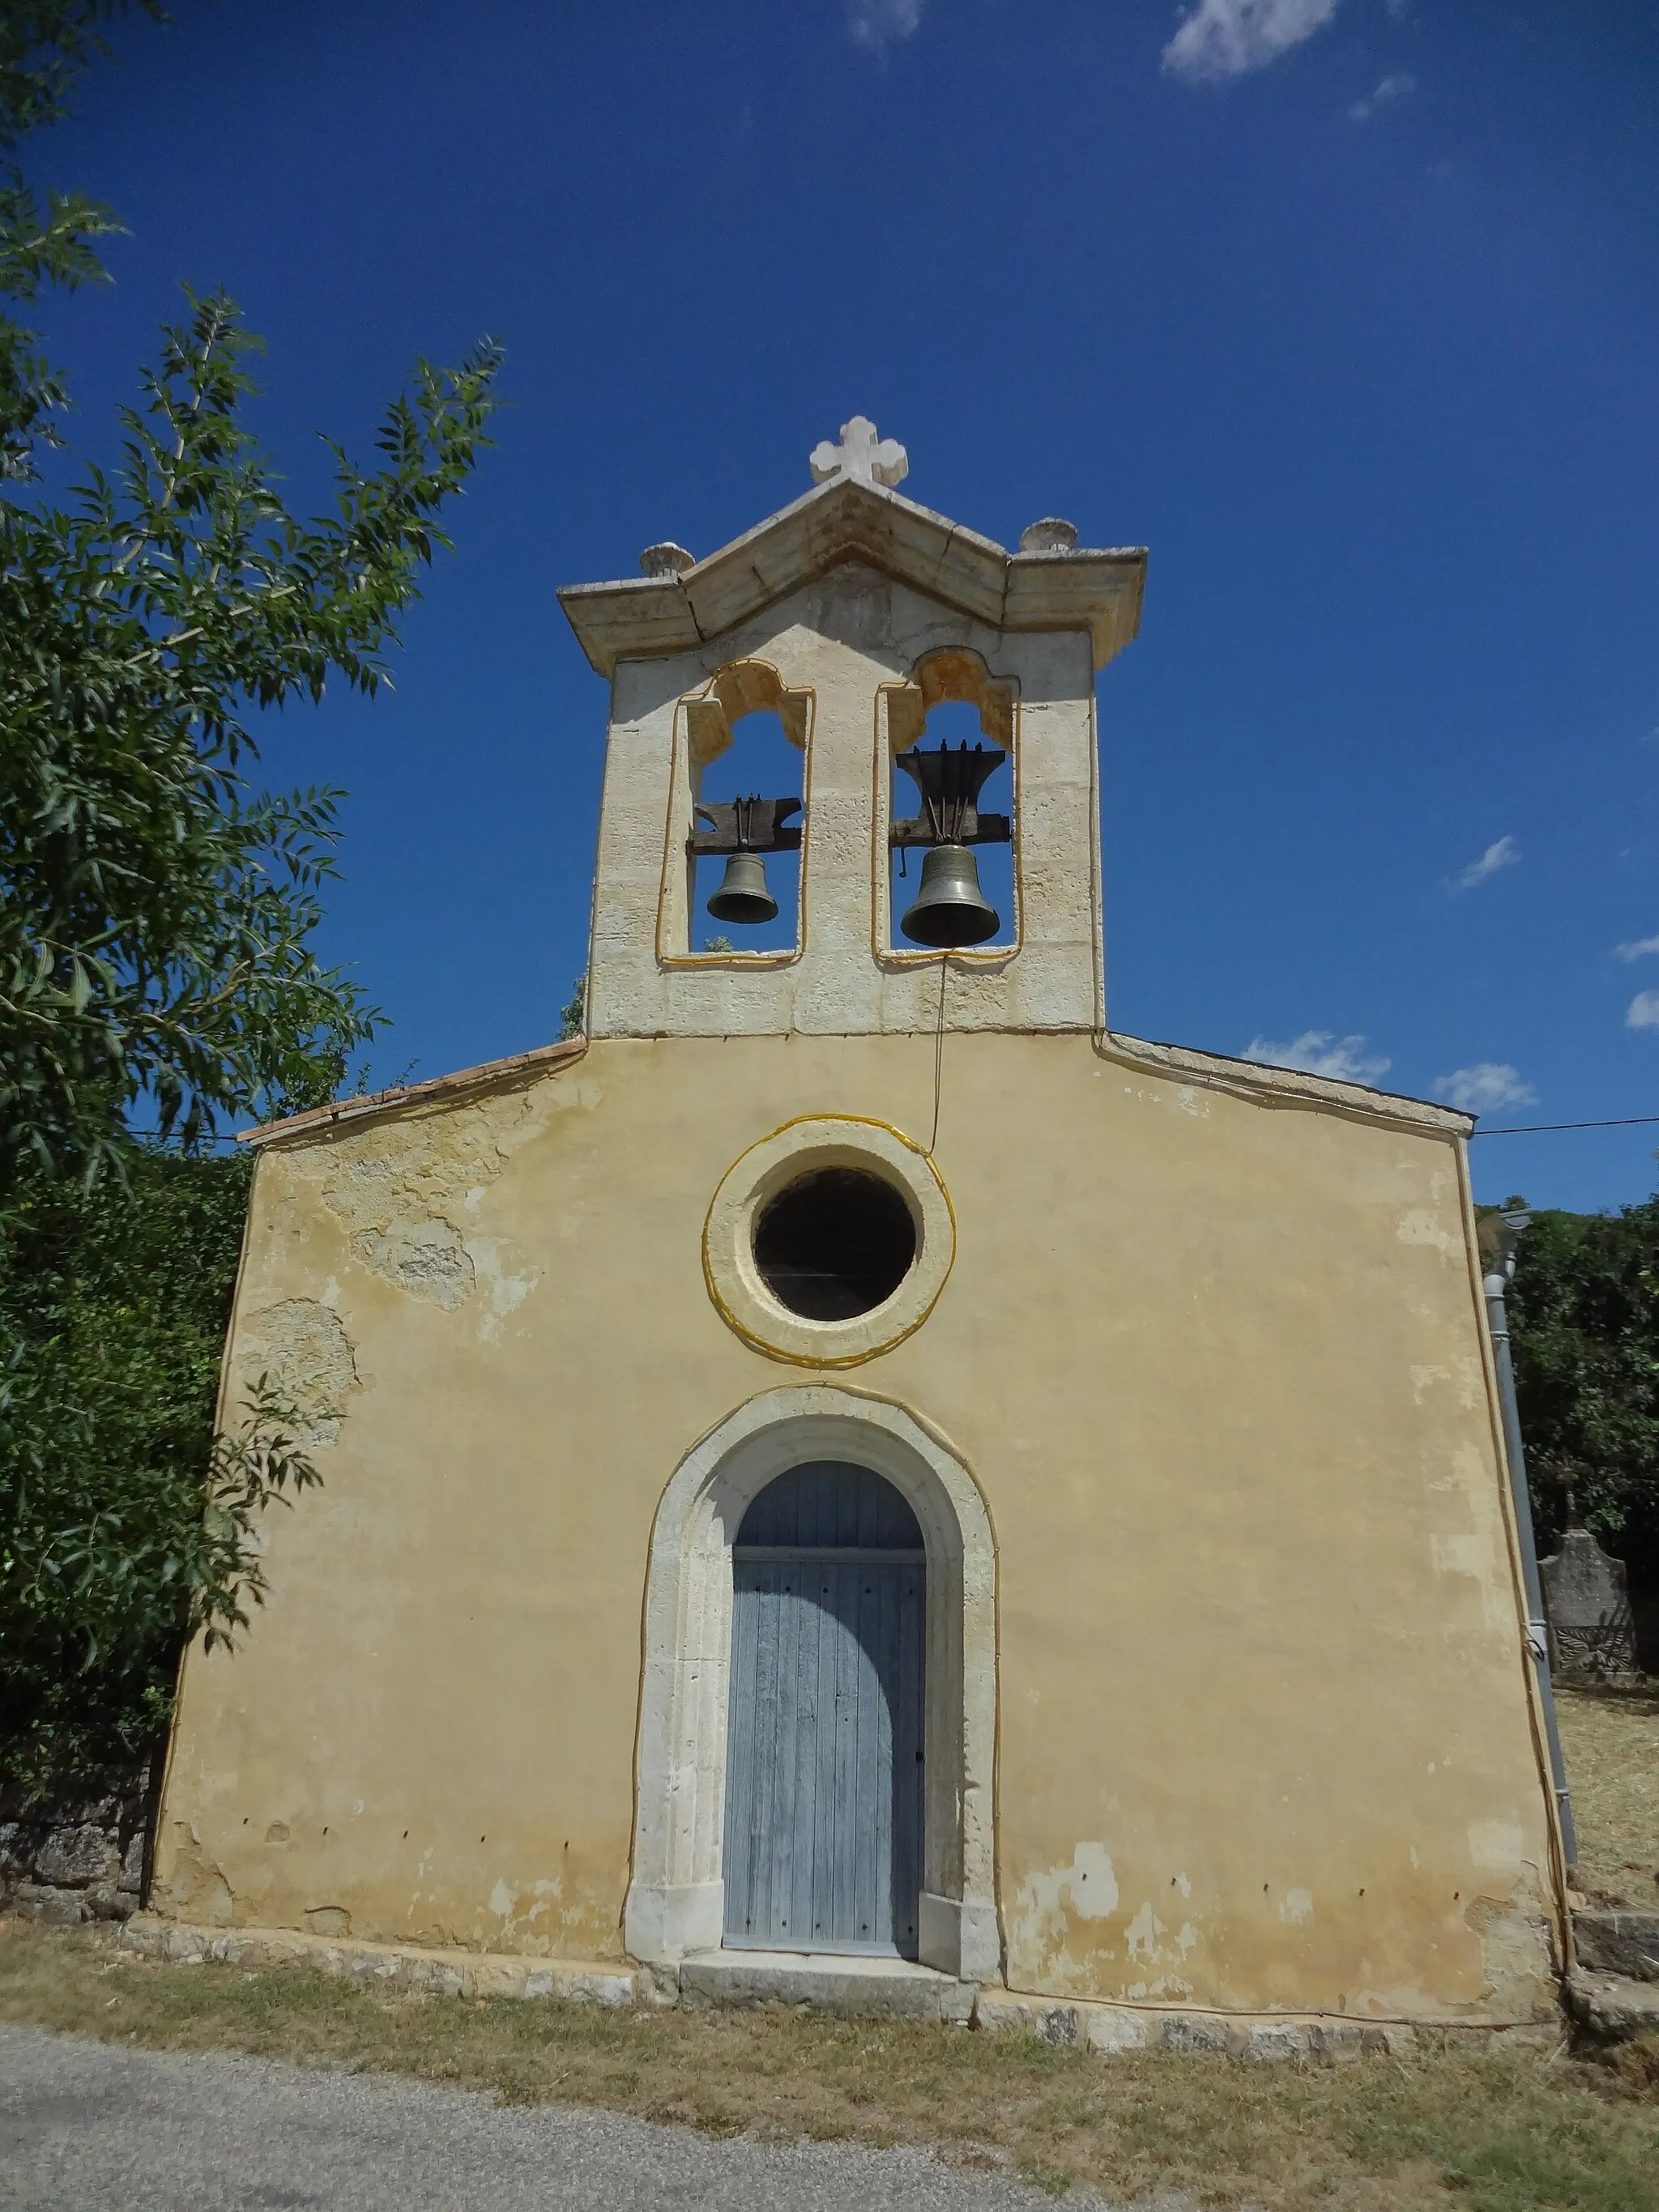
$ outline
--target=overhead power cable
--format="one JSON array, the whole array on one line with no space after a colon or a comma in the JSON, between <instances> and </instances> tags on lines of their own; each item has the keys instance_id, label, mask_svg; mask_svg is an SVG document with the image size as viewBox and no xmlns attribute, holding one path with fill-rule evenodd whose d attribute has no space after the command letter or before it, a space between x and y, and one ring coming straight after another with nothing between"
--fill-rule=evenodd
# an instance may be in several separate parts
<instances>
[{"instance_id":1,"label":"overhead power cable","mask_svg":"<svg viewBox=\"0 0 1659 2212\"><path fill-rule=\"evenodd\" d=\"M1472 1132L1472 1137L1483 1137L1500 1134L1552 1133L1560 1131L1632 1126L1659 1123L1659 1115L1606 1120L1577 1121L1560 1124L1501 1126Z\"/></svg>"}]
</instances>

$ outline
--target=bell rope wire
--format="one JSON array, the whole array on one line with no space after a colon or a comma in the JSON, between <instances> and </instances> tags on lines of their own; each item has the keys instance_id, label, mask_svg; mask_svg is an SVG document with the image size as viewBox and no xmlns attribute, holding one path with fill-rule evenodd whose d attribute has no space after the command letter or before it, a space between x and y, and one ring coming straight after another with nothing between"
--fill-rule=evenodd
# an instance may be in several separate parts
<instances>
[{"instance_id":1,"label":"bell rope wire","mask_svg":"<svg viewBox=\"0 0 1659 2212\"><path fill-rule=\"evenodd\" d=\"M946 980L949 954L948 949L941 953L939 995L935 1042L933 1128L927 1156L931 1161L936 1147L939 1117L942 1064L942 1045Z\"/></svg>"}]
</instances>

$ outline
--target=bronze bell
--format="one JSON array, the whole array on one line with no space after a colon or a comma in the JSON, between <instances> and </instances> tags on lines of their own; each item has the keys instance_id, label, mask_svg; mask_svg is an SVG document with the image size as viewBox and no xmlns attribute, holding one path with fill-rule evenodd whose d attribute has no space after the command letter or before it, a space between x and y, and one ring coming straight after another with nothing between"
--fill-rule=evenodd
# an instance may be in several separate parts
<instances>
[{"instance_id":1,"label":"bronze bell","mask_svg":"<svg viewBox=\"0 0 1659 2212\"><path fill-rule=\"evenodd\" d=\"M915 942L935 949L946 950L979 944L994 936L1000 928L1000 915L982 897L974 854L965 846L947 842L933 846L926 852L918 896L900 921L901 930Z\"/></svg>"},{"instance_id":2,"label":"bronze bell","mask_svg":"<svg viewBox=\"0 0 1659 2212\"><path fill-rule=\"evenodd\" d=\"M720 885L707 902L707 911L718 920L744 925L757 925L775 920L780 910L768 887L763 860L758 854L741 849L730 854Z\"/></svg>"}]
</instances>

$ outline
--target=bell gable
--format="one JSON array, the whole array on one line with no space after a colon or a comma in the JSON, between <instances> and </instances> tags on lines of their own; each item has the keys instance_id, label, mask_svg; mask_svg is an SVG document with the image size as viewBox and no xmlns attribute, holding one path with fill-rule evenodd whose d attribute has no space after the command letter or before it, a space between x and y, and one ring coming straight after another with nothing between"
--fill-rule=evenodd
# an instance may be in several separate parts
<instances>
[{"instance_id":1,"label":"bell gable","mask_svg":"<svg viewBox=\"0 0 1659 2212\"><path fill-rule=\"evenodd\" d=\"M1072 526L1051 518L1032 526L1014 554L896 491L908 466L903 448L857 416L811 456L815 488L736 541L699 561L675 544L647 548L640 579L566 587L558 597L591 662L612 684L586 1007L589 1035L862 1034L956 1029L1091 1030L1103 1025L1094 676L1136 634L1146 552L1079 549ZM749 714L772 716L799 757L790 789L705 790L705 775L742 738ZM780 911L774 887L787 870L797 887L794 943L745 944ZM979 862L991 846L1008 851L996 899L981 887ZM939 708L958 708L949 739L929 722Z\"/></svg>"}]
</instances>

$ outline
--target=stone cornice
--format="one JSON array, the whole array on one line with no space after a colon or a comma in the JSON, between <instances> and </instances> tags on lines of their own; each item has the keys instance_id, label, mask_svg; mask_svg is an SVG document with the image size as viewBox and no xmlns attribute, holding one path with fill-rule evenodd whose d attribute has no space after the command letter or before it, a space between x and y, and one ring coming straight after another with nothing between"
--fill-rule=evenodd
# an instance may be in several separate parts
<instances>
[{"instance_id":1,"label":"stone cornice","mask_svg":"<svg viewBox=\"0 0 1659 2212\"><path fill-rule=\"evenodd\" d=\"M344 1097L267 1124L237 1133L236 1142L257 1147L295 1136L325 1134L338 1125L437 1099L447 1100L457 1095L562 1064L580 1056L586 1050L586 1038L580 1037L544 1046L416 1084L390 1088L379 1092Z\"/></svg>"},{"instance_id":2,"label":"stone cornice","mask_svg":"<svg viewBox=\"0 0 1659 2212\"><path fill-rule=\"evenodd\" d=\"M1478 1117L1455 1109L1351 1082L1180 1046L1137 1038L1109 1030L1095 1035L1095 1048L1100 1054L1169 1077L1189 1078L1209 1087L1228 1091L1267 1105L1323 1105L1341 1109L1365 1118L1425 1129L1467 1139Z\"/></svg>"},{"instance_id":3,"label":"stone cornice","mask_svg":"<svg viewBox=\"0 0 1659 2212\"><path fill-rule=\"evenodd\" d=\"M860 559L997 630L1089 630L1097 670L1133 639L1138 630L1146 560L1145 548L1016 554L880 485L839 477L812 490L732 542L677 574L566 586L557 595L592 666L609 678L619 659L691 653L842 562Z\"/></svg>"}]
</instances>

